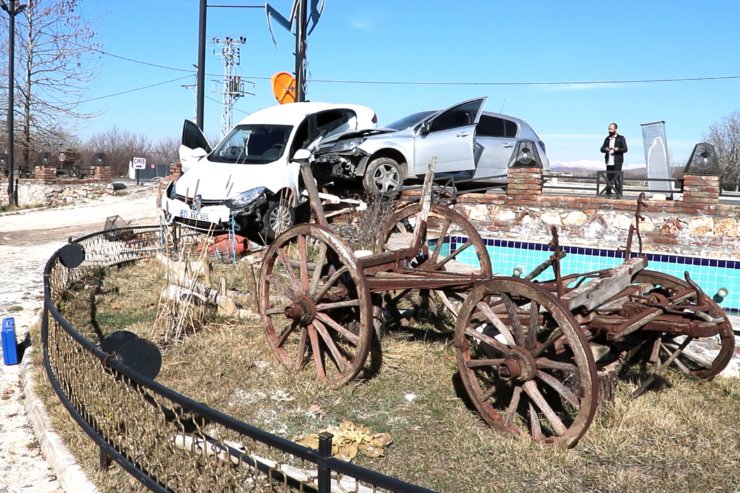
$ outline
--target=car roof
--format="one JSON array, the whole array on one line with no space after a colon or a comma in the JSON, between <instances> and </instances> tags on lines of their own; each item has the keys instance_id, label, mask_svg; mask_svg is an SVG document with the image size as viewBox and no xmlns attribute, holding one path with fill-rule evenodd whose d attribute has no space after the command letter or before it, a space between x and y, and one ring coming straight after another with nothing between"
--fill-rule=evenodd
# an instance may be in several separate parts
<instances>
[{"instance_id":1,"label":"car roof","mask_svg":"<svg viewBox=\"0 0 740 493\"><path fill-rule=\"evenodd\" d=\"M368 107L360 105L350 104L340 104L320 102L297 102L268 107L257 111L249 115L240 121L239 124L269 124L296 125L300 123L307 115L331 109L349 109L355 111L360 117L364 113L370 118L374 115L374 111Z\"/></svg>"}]
</instances>

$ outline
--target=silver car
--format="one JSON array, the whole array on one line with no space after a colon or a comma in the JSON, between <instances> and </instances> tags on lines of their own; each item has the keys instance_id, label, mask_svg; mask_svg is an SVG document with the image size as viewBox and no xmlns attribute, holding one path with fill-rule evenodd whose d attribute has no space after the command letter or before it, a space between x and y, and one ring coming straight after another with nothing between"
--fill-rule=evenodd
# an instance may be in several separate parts
<instances>
[{"instance_id":1,"label":"silver car","mask_svg":"<svg viewBox=\"0 0 740 493\"><path fill-rule=\"evenodd\" d=\"M522 120L504 115L482 111L486 97L462 102L444 110L415 113L381 128L346 133L323 142L314 153L313 169L316 176L361 180L366 191L371 195L394 193L399 190L405 180L422 178L432 158L437 157L435 172L437 177L452 175L459 179L470 179L493 183L506 183L507 169L513 165L536 165L550 170L544 144L528 124Z\"/></svg>"}]
</instances>

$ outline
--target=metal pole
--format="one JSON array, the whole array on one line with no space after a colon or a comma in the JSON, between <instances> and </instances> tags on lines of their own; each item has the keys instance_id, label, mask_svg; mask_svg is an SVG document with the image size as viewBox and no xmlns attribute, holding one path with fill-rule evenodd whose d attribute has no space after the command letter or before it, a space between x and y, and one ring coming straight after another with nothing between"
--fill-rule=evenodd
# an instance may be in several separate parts
<instances>
[{"instance_id":1,"label":"metal pole","mask_svg":"<svg viewBox=\"0 0 740 493\"><path fill-rule=\"evenodd\" d=\"M10 207L16 205L14 189L14 86L14 54L16 1L17 0L9 0L9 5L7 9L9 16L9 58L8 81L8 115L7 119L8 133L8 145L7 160L9 173L8 180L8 198Z\"/></svg>"},{"instance_id":2,"label":"metal pole","mask_svg":"<svg viewBox=\"0 0 740 493\"><path fill-rule=\"evenodd\" d=\"M196 116L196 124L202 131L204 128L204 99L205 75L206 32L207 0L200 0L200 4L198 46L197 84L197 92L196 97L197 101Z\"/></svg>"},{"instance_id":3,"label":"metal pole","mask_svg":"<svg viewBox=\"0 0 740 493\"><path fill-rule=\"evenodd\" d=\"M306 56L307 18L307 0L298 0L298 7L296 33L295 68L296 86L296 102L305 102L306 76L305 64Z\"/></svg>"}]
</instances>

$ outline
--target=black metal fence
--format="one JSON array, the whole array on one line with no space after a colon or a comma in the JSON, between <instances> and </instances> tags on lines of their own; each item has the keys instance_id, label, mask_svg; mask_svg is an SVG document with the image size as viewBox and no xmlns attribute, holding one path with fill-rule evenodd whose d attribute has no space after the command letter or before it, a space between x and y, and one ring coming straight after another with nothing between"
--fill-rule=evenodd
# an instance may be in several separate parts
<instances>
[{"instance_id":1,"label":"black metal fence","mask_svg":"<svg viewBox=\"0 0 740 493\"><path fill-rule=\"evenodd\" d=\"M619 196L628 193L638 194L643 192L654 193L664 193L670 197L675 193L683 193L683 180L670 178L662 179L641 177L637 178L625 176L623 171L597 171L595 176L566 176L555 174L543 174L543 189L567 191L593 192L596 196L613 194Z\"/></svg>"},{"instance_id":2,"label":"black metal fence","mask_svg":"<svg viewBox=\"0 0 740 493\"><path fill-rule=\"evenodd\" d=\"M318 452L252 426L176 392L124 365L84 336L64 318L58 307L67 290L90 278L96 269L138 260L161 251L164 239L159 226L126 228L99 232L78 239L74 242L84 249L84 261L76 268L67 268L59 250L47 262L44 273L44 302L42 337L45 369L53 389L72 417L100 448L100 459L103 466L113 460L152 491L274 491L276 486L288 491L393 492L422 493L428 490L331 457L331 434L322 434Z\"/></svg>"}]
</instances>

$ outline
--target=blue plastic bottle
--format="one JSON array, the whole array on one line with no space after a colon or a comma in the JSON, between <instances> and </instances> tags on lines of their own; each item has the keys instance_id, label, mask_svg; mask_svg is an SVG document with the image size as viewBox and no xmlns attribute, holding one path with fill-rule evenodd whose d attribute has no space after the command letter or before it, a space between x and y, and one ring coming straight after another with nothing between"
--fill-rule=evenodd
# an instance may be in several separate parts
<instances>
[{"instance_id":1,"label":"blue plastic bottle","mask_svg":"<svg viewBox=\"0 0 740 493\"><path fill-rule=\"evenodd\" d=\"M5 317L2 322L2 337L3 359L5 365L13 365L18 364L18 358L16 338L15 327L15 321L13 317Z\"/></svg>"}]
</instances>

